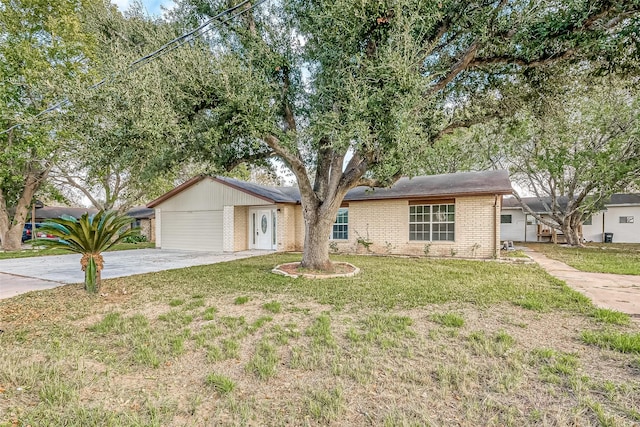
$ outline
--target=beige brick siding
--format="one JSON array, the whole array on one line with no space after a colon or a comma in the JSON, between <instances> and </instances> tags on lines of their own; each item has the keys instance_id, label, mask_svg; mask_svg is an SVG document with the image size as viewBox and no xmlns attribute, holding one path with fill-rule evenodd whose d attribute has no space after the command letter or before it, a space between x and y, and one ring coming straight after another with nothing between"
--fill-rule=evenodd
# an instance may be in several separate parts
<instances>
[{"instance_id":1,"label":"beige brick siding","mask_svg":"<svg viewBox=\"0 0 640 427\"><path fill-rule=\"evenodd\" d=\"M296 205L295 208L295 251L302 251L304 246L305 226L301 205Z\"/></svg>"},{"instance_id":2,"label":"beige brick siding","mask_svg":"<svg viewBox=\"0 0 640 427\"><path fill-rule=\"evenodd\" d=\"M293 251L297 250L296 245L296 206L289 204L279 204L277 207L277 250L282 251Z\"/></svg>"},{"instance_id":3,"label":"beige brick siding","mask_svg":"<svg viewBox=\"0 0 640 427\"><path fill-rule=\"evenodd\" d=\"M223 222L223 251L227 252L231 252L235 250L235 246L234 233L235 235L234 223L235 211L234 206L223 206L223 216L222 220Z\"/></svg>"},{"instance_id":4,"label":"beige brick siding","mask_svg":"<svg viewBox=\"0 0 640 427\"><path fill-rule=\"evenodd\" d=\"M425 245L429 245L429 256L490 258L494 256L494 250L499 243L499 208L494 208L495 196L480 196L476 197L460 197L455 199L455 242L441 242L409 241L409 204L407 200L349 202L349 239L345 241L334 241L340 252L366 253L365 247L357 242L359 237L372 242L369 251L375 253L418 255L425 255Z\"/></svg>"},{"instance_id":5,"label":"beige brick siding","mask_svg":"<svg viewBox=\"0 0 640 427\"><path fill-rule=\"evenodd\" d=\"M248 249L248 206L234 206L234 251L242 251Z\"/></svg>"}]
</instances>

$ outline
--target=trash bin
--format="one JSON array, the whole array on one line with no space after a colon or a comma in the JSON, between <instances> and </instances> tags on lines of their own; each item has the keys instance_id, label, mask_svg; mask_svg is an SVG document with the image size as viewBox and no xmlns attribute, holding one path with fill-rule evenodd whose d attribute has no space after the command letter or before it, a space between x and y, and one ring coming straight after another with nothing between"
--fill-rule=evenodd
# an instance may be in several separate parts
<instances>
[{"instance_id":1,"label":"trash bin","mask_svg":"<svg viewBox=\"0 0 640 427\"><path fill-rule=\"evenodd\" d=\"M604 243L612 243L613 241L613 233L604 233Z\"/></svg>"}]
</instances>

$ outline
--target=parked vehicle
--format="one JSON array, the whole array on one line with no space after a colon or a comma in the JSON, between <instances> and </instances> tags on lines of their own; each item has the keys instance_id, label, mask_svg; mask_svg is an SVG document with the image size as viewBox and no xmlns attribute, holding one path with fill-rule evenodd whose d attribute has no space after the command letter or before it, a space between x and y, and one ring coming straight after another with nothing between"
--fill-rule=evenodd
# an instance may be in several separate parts
<instances>
[{"instance_id":1,"label":"parked vehicle","mask_svg":"<svg viewBox=\"0 0 640 427\"><path fill-rule=\"evenodd\" d=\"M26 223L23 229L22 240L23 243L32 240L32 225L34 224L30 223ZM43 225L40 223L36 223L36 234L35 238L43 239L58 240L56 236L38 231L37 229Z\"/></svg>"}]
</instances>

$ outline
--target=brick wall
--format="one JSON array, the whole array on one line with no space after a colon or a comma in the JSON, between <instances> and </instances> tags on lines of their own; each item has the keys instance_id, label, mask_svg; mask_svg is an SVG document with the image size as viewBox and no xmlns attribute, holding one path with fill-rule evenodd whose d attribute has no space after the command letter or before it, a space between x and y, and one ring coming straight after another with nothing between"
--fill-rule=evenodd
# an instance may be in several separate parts
<instances>
[{"instance_id":1,"label":"brick wall","mask_svg":"<svg viewBox=\"0 0 640 427\"><path fill-rule=\"evenodd\" d=\"M407 200L349 202L349 240L333 241L340 252L366 253L367 249L357 242L359 238L370 241L369 252L385 254L425 255L425 245L428 245L428 256L492 258L499 243L499 222L500 206L496 210L494 196L480 196L476 197L460 197L455 199L455 242L443 242L409 241L409 204ZM297 245L302 249L304 238L304 223L299 206L299 221L296 225L296 235Z\"/></svg>"},{"instance_id":2,"label":"brick wall","mask_svg":"<svg viewBox=\"0 0 640 427\"><path fill-rule=\"evenodd\" d=\"M234 206L234 251L242 251L248 249L248 230L249 226L248 221L248 206Z\"/></svg>"},{"instance_id":3,"label":"brick wall","mask_svg":"<svg viewBox=\"0 0 640 427\"><path fill-rule=\"evenodd\" d=\"M289 204L279 204L277 207L277 242L279 251L296 251L296 206Z\"/></svg>"}]
</instances>

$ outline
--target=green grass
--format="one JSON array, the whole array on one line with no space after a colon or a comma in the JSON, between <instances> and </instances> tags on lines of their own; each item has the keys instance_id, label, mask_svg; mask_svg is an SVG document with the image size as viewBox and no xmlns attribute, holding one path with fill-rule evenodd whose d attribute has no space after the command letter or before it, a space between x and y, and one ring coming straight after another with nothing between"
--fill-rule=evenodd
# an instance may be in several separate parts
<instances>
[{"instance_id":1,"label":"green grass","mask_svg":"<svg viewBox=\"0 0 640 427\"><path fill-rule=\"evenodd\" d=\"M448 327L454 327L458 328L464 326L464 319L460 316L454 313L445 313L441 314L433 314L429 316L429 319L434 322Z\"/></svg>"},{"instance_id":2,"label":"green grass","mask_svg":"<svg viewBox=\"0 0 640 427\"><path fill-rule=\"evenodd\" d=\"M231 379L223 375L212 373L206 377L205 382L208 385L212 387L219 393L223 395L227 394L231 392L235 389L236 385Z\"/></svg>"},{"instance_id":3,"label":"green grass","mask_svg":"<svg viewBox=\"0 0 640 427\"><path fill-rule=\"evenodd\" d=\"M579 248L573 248L561 245L547 244L526 244L535 250L544 254L550 258L563 262L581 271L591 272L636 275L640 275L640 245L636 244L613 244L591 243L585 247Z\"/></svg>"},{"instance_id":4,"label":"green grass","mask_svg":"<svg viewBox=\"0 0 640 427\"><path fill-rule=\"evenodd\" d=\"M59 249L33 249L29 248L18 251L4 252L0 252L0 260L5 259L21 258L32 257L70 254L71 252ZM119 243L108 251L130 250L139 249L155 248L155 243L149 242L142 242L140 243Z\"/></svg>"},{"instance_id":5,"label":"green grass","mask_svg":"<svg viewBox=\"0 0 640 427\"><path fill-rule=\"evenodd\" d=\"M628 314L613 310L601 308L598 308L593 311L593 317L598 321L604 323L616 325L626 325L630 324L630 317Z\"/></svg>"},{"instance_id":6,"label":"green grass","mask_svg":"<svg viewBox=\"0 0 640 427\"><path fill-rule=\"evenodd\" d=\"M504 302L525 306L533 304L535 310L542 311L559 308L575 311L589 310L591 302L579 293L570 289L562 282L553 278L536 265L509 265L494 263L457 260L443 260L388 258L381 262L380 258L351 256L342 256L335 259L358 265L362 271L360 275L350 278L337 278L318 281L311 279L295 279L271 274L274 265L299 259L298 255L282 255L278 254L240 260L232 263L222 263L209 266L200 266L121 279L123 286L154 295L166 295L166 301L174 298L177 288L190 287L190 292L221 296L242 293L259 293L268 294L278 289L283 289L294 298L309 299L338 308L349 306L390 309L423 307L430 304L439 304L453 301L484 306Z\"/></svg>"},{"instance_id":7,"label":"green grass","mask_svg":"<svg viewBox=\"0 0 640 427\"><path fill-rule=\"evenodd\" d=\"M640 354L640 333L626 333L605 331L603 332L596 332L586 331L582 333L582 340L586 343L596 345L603 348L607 348L624 353L631 353Z\"/></svg>"},{"instance_id":8,"label":"green grass","mask_svg":"<svg viewBox=\"0 0 640 427\"><path fill-rule=\"evenodd\" d=\"M247 296L239 296L234 300L234 304L237 305L242 305L248 302L250 298Z\"/></svg>"},{"instance_id":9,"label":"green grass","mask_svg":"<svg viewBox=\"0 0 640 427\"><path fill-rule=\"evenodd\" d=\"M282 305L280 302L274 301L270 301L272 302L265 303L263 306L264 309L272 313L276 314L281 312L282 310Z\"/></svg>"}]
</instances>

